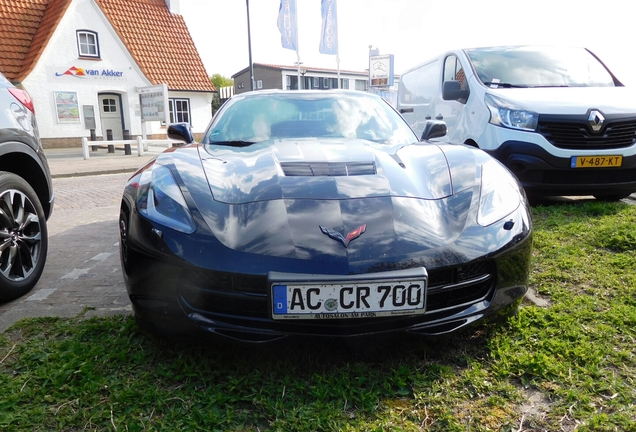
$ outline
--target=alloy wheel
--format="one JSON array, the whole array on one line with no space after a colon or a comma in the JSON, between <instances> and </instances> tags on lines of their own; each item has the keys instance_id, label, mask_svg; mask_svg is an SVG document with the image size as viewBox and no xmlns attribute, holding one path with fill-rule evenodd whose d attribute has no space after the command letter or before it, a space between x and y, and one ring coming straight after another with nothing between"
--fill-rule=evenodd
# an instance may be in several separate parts
<instances>
[{"instance_id":1,"label":"alloy wheel","mask_svg":"<svg viewBox=\"0 0 636 432\"><path fill-rule=\"evenodd\" d=\"M0 275L13 282L19 282L29 277L36 267L41 253L42 232L39 219L34 205L28 197L23 192L13 189L7 189L0 194Z\"/></svg>"}]
</instances>

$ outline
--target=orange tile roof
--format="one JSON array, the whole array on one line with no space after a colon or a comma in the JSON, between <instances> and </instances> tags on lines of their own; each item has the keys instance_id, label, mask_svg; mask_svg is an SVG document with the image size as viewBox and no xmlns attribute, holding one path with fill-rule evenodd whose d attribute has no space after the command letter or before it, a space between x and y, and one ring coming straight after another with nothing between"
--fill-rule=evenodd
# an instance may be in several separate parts
<instances>
[{"instance_id":1,"label":"orange tile roof","mask_svg":"<svg viewBox=\"0 0 636 432\"><path fill-rule=\"evenodd\" d=\"M164 0L95 0L109 20L146 77L154 84L166 83L171 90L201 91L210 92L215 90L211 83L182 16L170 13ZM0 0L0 69L10 81L22 81L30 72L39 59L43 51L72 0Z\"/></svg>"},{"instance_id":2,"label":"orange tile roof","mask_svg":"<svg viewBox=\"0 0 636 432\"><path fill-rule=\"evenodd\" d=\"M109 20L146 77L154 84L166 83L171 90L183 90L211 92L215 89L209 78L183 18L181 15L169 13L165 0L95 0Z\"/></svg>"},{"instance_id":3,"label":"orange tile roof","mask_svg":"<svg viewBox=\"0 0 636 432\"><path fill-rule=\"evenodd\" d=\"M0 69L10 81L21 81L30 71L39 58L49 39L67 8L72 0L0 0L0 46Z\"/></svg>"}]
</instances>

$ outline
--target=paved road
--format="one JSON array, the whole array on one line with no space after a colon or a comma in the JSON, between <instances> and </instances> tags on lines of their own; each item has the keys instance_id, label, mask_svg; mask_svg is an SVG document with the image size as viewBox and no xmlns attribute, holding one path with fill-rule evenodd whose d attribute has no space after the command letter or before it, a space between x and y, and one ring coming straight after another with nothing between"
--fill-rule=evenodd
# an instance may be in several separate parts
<instances>
[{"instance_id":1,"label":"paved road","mask_svg":"<svg viewBox=\"0 0 636 432\"><path fill-rule=\"evenodd\" d=\"M86 316L131 313L130 305L124 287L119 260L117 223L121 193L129 174L111 174L66 178L57 178L53 180L56 196L55 210L48 224L49 234L49 249L46 267L40 281L30 293L10 303L0 304L0 333L16 321L24 317L51 316L69 317L78 315L87 309Z\"/></svg>"}]
</instances>

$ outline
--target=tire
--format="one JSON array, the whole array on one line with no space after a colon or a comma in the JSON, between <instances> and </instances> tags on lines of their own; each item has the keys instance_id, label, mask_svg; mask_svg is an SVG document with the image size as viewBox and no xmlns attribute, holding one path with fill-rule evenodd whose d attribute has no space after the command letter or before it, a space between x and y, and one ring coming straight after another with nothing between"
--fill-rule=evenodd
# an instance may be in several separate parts
<instances>
[{"instance_id":1,"label":"tire","mask_svg":"<svg viewBox=\"0 0 636 432\"><path fill-rule=\"evenodd\" d=\"M127 213L122 209L120 210L119 221L119 226L120 240L119 245L121 266L124 273L124 277L127 277L129 266L129 259L128 236L128 227L129 219Z\"/></svg>"},{"instance_id":2,"label":"tire","mask_svg":"<svg viewBox=\"0 0 636 432\"><path fill-rule=\"evenodd\" d=\"M626 198L632 194L630 193L617 193L613 194L600 194L594 195L595 198L600 201L610 202L614 201L618 201L622 199Z\"/></svg>"},{"instance_id":3,"label":"tire","mask_svg":"<svg viewBox=\"0 0 636 432\"><path fill-rule=\"evenodd\" d=\"M36 285L44 269L48 247L48 235L45 215L41 204L33 188L22 178L12 173L6 172L0 172L0 301L6 301L13 300L27 293Z\"/></svg>"}]
</instances>

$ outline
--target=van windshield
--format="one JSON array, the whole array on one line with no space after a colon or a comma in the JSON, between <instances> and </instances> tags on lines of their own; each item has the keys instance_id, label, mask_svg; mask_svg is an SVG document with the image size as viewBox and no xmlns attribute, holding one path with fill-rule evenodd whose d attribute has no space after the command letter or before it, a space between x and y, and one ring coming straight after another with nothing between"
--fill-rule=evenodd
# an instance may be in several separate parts
<instances>
[{"instance_id":1,"label":"van windshield","mask_svg":"<svg viewBox=\"0 0 636 432\"><path fill-rule=\"evenodd\" d=\"M586 49L574 47L558 47L529 46L525 47L495 47L470 49L464 50L471 61L477 75L483 84L492 87L506 88L515 87L612 87L618 85L604 65Z\"/></svg>"}]
</instances>

